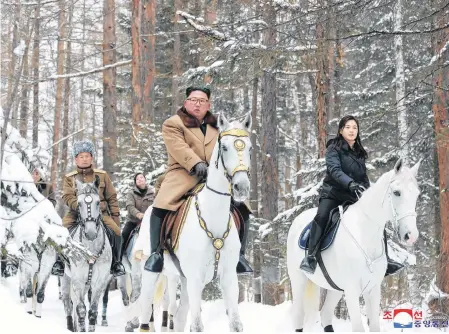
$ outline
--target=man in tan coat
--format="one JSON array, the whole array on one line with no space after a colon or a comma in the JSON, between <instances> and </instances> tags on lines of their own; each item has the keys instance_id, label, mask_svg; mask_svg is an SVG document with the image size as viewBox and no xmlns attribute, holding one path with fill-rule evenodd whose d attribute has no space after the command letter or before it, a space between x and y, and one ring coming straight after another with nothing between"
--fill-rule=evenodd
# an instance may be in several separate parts
<instances>
[{"instance_id":1,"label":"man in tan coat","mask_svg":"<svg viewBox=\"0 0 449 334\"><path fill-rule=\"evenodd\" d=\"M69 210L63 218L63 225L70 229L76 226L78 205L75 178L84 183L89 183L94 182L96 175L100 180L99 188L100 204L103 220L109 231L107 234L112 248L113 258L111 269L111 274L118 276L125 274L125 270L121 262L120 252L121 248L121 236L119 212L117 193L107 172L97 169L92 168L94 149L93 144L88 141L83 141L74 143L73 154L77 169L65 175L63 182L63 193L62 197L64 204L68 206ZM62 261L57 261L56 265L64 266Z\"/></svg>"},{"instance_id":2,"label":"man in tan coat","mask_svg":"<svg viewBox=\"0 0 449 334\"><path fill-rule=\"evenodd\" d=\"M150 220L151 255L145 264L145 270L153 272L161 272L163 268L163 253L158 251L161 226L165 216L169 211L176 211L184 201L184 195L207 177L208 166L219 133L217 127L217 119L210 111L210 89L203 87L187 87L186 92L186 99L183 106L178 112L163 123L162 130L163 139L168 153L168 166L160 188L157 192ZM245 226L241 241L242 245L240 259L237 269L237 273L253 272L244 256L250 211L243 205L234 202L245 221Z\"/></svg>"}]
</instances>

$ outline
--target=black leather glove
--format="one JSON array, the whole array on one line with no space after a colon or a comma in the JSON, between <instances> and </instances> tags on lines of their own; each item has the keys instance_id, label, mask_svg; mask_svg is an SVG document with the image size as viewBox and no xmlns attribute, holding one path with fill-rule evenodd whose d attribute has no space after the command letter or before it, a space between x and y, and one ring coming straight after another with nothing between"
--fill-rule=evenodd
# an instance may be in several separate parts
<instances>
[{"instance_id":1,"label":"black leather glove","mask_svg":"<svg viewBox=\"0 0 449 334\"><path fill-rule=\"evenodd\" d=\"M204 162L199 162L193 167L191 172L190 175L195 175L198 179L202 180L207 178L208 171L208 167L206 163Z\"/></svg>"},{"instance_id":2,"label":"black leather glove","mask_svg":"<svg viewBox=\"0 0 449 334\"><path fill-rule=\"evenodd\" d=\"M362 193L367 189L360 184L354 181L351 181L349 185L349 189L351 192L358 193Z\"/></svg>"}]
</instances>

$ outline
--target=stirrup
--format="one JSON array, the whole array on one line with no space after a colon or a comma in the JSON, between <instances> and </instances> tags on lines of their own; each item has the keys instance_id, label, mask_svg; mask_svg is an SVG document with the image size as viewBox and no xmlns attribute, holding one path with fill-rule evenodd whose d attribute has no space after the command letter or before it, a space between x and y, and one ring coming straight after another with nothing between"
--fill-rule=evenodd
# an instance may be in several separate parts
<instances>
[{"instance_id":1,"label":"stirrup","mask_svg":"<svg viewBox=\"0 0 449 334\"><path fill-rule=\"evenodd\" d=\"M147 260L146 260L144 268L145 270L158 273L162 272L163 267L164 263L164 259L163 254L162 254L158 252L153 252Z\"/></svg>"}]
</instances>

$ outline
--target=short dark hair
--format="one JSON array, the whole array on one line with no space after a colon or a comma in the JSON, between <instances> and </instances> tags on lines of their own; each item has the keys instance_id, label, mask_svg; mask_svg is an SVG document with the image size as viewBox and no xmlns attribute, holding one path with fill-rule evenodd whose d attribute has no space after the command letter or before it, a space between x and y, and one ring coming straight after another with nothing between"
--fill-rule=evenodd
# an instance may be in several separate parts
<instances>
[{"instance_id":1,"label":"short dark hair","mask_svg":"<svg viewBox=\"0 0 449 334\"><path fill-rule=\"evenodd\" d=\"M139 175L140 175L144 176L145 180L146 178L143 172L139 172L135 174L134 177L134 184L136 184L136 180Z\"/></svg>"},{"instance_id":2,"label":"short dark hair","mask_svg":"<svg viewBox=\"0 0 449 334\"><path fill-rule=\"evenodd\" d=\"M202 86L190 86L186 88L186 97L188 98L193 91L200 91L206 94L209 100L211 93L211 92L209 88Z\"/></svg>"}]
</instances>

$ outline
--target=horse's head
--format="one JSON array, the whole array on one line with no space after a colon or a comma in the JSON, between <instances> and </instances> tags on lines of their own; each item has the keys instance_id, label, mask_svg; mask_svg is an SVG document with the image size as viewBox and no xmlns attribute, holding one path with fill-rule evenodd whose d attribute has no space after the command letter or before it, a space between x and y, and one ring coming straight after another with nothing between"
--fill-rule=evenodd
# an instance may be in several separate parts
<instances>
[{"instance_id":1,"label":"horse's head","mask_svg":"<svg viewBox=\"0 0 449 334\"><path fill-rule=\"evenodd\" d=\"M418 238L419 234L416 222L416 203L420 192L416 178L421 161L421 160L411 168L404 166L402 159L399 159L391 172L391 177L384 199L384 205L388 205L391 219L396 226L395 227L397 230L400 241L408 246L413 245Z\"/></svg>"},{"instance_id":2,"label":"horse's head","mask_svg":"<svg viewBox=\"0 0 449 334\"><path fill-rule=\"evenodd\" d=\"M251 115L249 112L242 123L237 121L231 123L227 121L225 117L220 113L218 120L219 132L219 137L218 141L219 147L219 156L217 160L217 168L220 158L225 170L225 174L232 186L233 199L239 202L244 201L249 197L250 193L249 168L250 164L252 147L251 146L250 136L252 121Z\"/></svg>"},{"instance_id":3,"label":"horse's head","mask_svg":"<svg viewBox=\"0 0 449 334\"><path fill-rule=\"evenodd\" d=\"M84 230L84 233L87 239L91 241L95 239L97 236L101 219L100 201L100 197L98 192L98 188L100 181L99 177L95 175L95 181L92 183L83 183L77 180L76 181L77 192L78 210L78 222Z\"/></svg>"}]
</instances>

